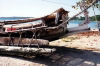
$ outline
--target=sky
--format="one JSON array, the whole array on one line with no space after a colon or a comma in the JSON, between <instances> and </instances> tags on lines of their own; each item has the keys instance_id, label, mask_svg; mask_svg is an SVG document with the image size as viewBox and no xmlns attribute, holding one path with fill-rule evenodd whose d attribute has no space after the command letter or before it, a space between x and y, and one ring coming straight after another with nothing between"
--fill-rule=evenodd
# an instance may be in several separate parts
<instances>
[{"instance_id":1,"label":"sky","mask_svg":"<svg viewBox=\"0 0 100 66\"><path fill-rule=\"evenodd\" d=\"M80 11L81 10L76 10L71 7L76 4L76 2L80 1L78 0L0 0L0 17L17 17L15 16L20 17L41 17L49 14L62 7L66 10L69 11L69 15L70 17L74 15ZM89 9L90 14L89 12L90 17L91 16L94 15L92 9ZM100 10L99 9L95 9L96 14L99 15L100 15Z\"/></svg>"}]
</instances>

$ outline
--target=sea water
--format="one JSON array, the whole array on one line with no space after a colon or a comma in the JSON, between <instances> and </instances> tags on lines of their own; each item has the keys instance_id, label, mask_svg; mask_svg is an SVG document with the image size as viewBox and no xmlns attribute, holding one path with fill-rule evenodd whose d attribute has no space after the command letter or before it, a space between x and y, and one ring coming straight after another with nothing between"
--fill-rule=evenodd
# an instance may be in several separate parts
<instances>
[{"instance_id":1,"label":"sea water","mask_svg":"<svg viewBox=\"0 0 100 66\"><path fill-rule=\"evenodd\" d=\"M6 21L13 20L17 20L26 19L24 18L20 17L22 18L18 17L19 18L13 17L2 17L1 19L0 17L0 21Z\"/></svg>"},{"instance_id":2,"label":"sea water","mask_svg":"<svg viewBox=\"0 0 100 66\"><path fill-rule=\"evenodd\" d=\"M68 25L68 28L75 27L76 27L81 23L84 21L80 20L71 20ZM4 17L0 18L1 23L3 21L14 20L18 20L25 19L27 18L21 18L23 17L19 18L21 17L17 18L14 17L8 18L7 17L5 18L6 17L2 18ZM91 22L87 25L91 28L97 28L97 22L95 21L89 21Z\"/></svg>"},{"instance_id":3,"label":"sea water","mask_svg":"<svg viewBox=\"0 0 100 66\"><path fill-rule=\"evenodd\" d=\"M80 24L84 21L80 20L73 20L69 22L68 27L68 28L80 26L78 25ZM87 25L91 28L97 28L97 21L90 21L91 22Z\"/></svg>"}]
</instances>

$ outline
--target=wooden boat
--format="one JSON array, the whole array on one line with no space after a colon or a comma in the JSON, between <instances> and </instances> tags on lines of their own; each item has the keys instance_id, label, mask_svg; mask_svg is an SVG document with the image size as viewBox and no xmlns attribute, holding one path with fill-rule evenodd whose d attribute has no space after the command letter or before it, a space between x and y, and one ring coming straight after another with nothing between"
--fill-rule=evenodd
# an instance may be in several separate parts
<instances>
[{"instance_id":1,"label":"wooden boat","mask_svg":"<svg viewBox=\"0 0 100 66\"><path fill-rule=\"evenodd\" d=\"M67 21L68 17L68 11L66 11L62 8L59 9L49 15L39 18L29 19L21 20L9 21L5 21L0 24L2 25L0 35L2 39L2 37L6 38L3 40L7 40L10 39L8 40L12 39L10 37L20 38L29 39L27 38L36 39L41 39L52 40L58 38L59 38L59 36L63 35L67 30L67 23L65 24L63 24L66 19ZM13 40L17 40L19 39L15 39Z\"/></svg>"},{"instance_id":2,"label":"wooden boat","mask_svg":"<svg viewBox=\"0 0 100 66\"><path fill-rule=\"evenodd\" d=\"M66 11L62 8L59 9L49 15L39 18L33 19L20 20L10 21L5 21L1 23L0 22L1 27L0 25L1 29L0 30L0 36L3 37L9 37L10 40L12 36L13 37L19 37L20 39L23 38L30 38L34 39L33 38L37 39L38 38L43 39L52 40L56 38L57 38L65 33L68 29L67 28L67 24L69 20L70 22L70 20L84 12L84 13L87 12L86 10L91 7L94 3L96 3L97 0L94 0L93 2L88 5L90 6L85 5L83 6L87 6L85 8L80 6L82 9L82 11L72 17L68 19L68 11ZM36 25L36 21L40 21L37 23ZM88 18L88 15L85 15L85 17L87 16ZM77 29L76 27L75 31ZM81 2L80 4L82 5Z\"/></svg>"}]
</instances>

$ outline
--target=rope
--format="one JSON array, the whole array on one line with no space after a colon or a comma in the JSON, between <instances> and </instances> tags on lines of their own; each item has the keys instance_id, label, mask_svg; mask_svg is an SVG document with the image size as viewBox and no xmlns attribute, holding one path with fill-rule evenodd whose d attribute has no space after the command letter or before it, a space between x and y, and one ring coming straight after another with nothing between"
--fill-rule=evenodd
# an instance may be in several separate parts
<instances>
[{"instance_id":1,"label":"rope","mask_svg":"<svg viewBox=\"0 0 100 66\"><path fill-rule=\"evenodd\" d=\"M31 39L30 44L28 47L30 47L32 43L34 36L35 38L35 33L36 32L32 31L33 35Z\"/></svg>"},{"instance_id":2,"label":"rope","mask_svg":"<svg viewBox=\"0 0 100 66\"><path fill-rule=\"evenodd\" d=\"M10 37L9 45L12 43L14 46L13 39L11 36L11 34L13 33L9 33L9 39ZM13 24L11 27L11 32L12 30Z\"/></svg>"},{"instance_id":3,"label":"rope","mask_svg":"<svg viewBox=\"0 0 100 66\"><path fill-rule=\"evenodd\" d=\"M32 38L30 42L30 45L27 47L30 47L32 43L33 39L35 35L35 32L32 30L31 30L33 34ZM32 27L33 29L33 24L31 22Z\"/></svg>"},{"instance_id":4,"label":"rope","mask_svg":"<svg viewBox=\"0 0 100 66\"><path fill-rule=\"evenodd\" d=\"M19 46L20 42L21 44L22 38L22 32L19 32L20 36L18 41L18 45L16 46Z\"/></svg>"}]
</instances>

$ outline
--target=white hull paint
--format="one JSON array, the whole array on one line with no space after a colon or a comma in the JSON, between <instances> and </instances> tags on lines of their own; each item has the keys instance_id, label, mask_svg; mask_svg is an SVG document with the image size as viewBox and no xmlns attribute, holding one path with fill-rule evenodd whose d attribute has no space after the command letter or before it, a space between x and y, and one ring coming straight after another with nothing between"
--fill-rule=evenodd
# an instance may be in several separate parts
<instances>
[{"instance_id":1,"label":"white hull paint","mask_svg":"<svg viewBox=\"0 0 100 66\"><path fill-rule=\"evenodd\" d=\"M70 32L83 30L88 29L89 29L89 28L88 24L84 24L84 25L76 27L68 28L69 33Z\"/></svg>"}]
</instances>

